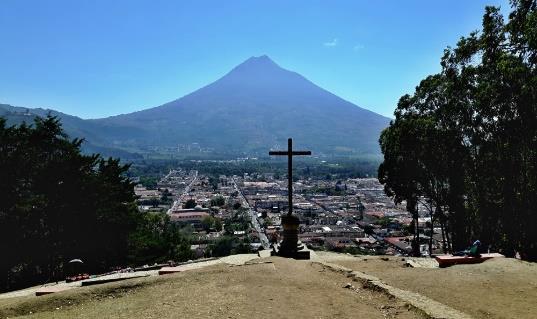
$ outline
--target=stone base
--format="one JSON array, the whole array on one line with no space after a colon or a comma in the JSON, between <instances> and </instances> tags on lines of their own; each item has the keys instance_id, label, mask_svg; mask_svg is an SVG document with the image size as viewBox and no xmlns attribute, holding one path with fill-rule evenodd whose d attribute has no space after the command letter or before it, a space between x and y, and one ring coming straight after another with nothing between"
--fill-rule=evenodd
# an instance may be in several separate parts
<instances>
[{"instance_id":1,"label":"stone base","mask_svg":"<svg viewBox=\"0 0 537 319\"><path fill-rule=\"evenodd\" d=\"M281 250L279 244L278 247L273 249L271 252L271 256L277 256L281 257L297 259L304 260L309 260L310 258L310 251L304 249L300 250L290 251Z\"/></svg>"},{"instance_id":2,"label":"stone base","mask_svg":"<svg viewBox=\"0 0 537 319\"><path fill-rule=\"evenodd\" d=\"M302 243L298 239L298 233L299 219L294 216L286 215L282 217L283 235L283 239L280 243L271 253L272 256L278 256L290 258L301 259L310 259L310 252L303 247Z\"/></svg>"}]
</instances>

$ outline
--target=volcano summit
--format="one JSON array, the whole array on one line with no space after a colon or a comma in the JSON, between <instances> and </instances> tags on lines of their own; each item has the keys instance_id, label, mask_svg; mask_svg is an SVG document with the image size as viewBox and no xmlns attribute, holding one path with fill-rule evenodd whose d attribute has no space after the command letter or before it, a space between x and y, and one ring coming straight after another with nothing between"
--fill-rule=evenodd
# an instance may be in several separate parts
<instances>
[{"instance_id":1,"label":"volcano summit","mask_svg":"<svg viewBox=\"0 0 537 319\"><path fill-rule=\"evenodd\" d=\"M321 88L297 73L284 69L265 55L258 57L251 57L218 80L181 98L159 106L136 112L99 119L85 120L72 117L65 123L68 116L55 112L63 121L66 129L71 135L86 138L92 145L132 150L141 150L153 147L175 147L179 145L194 145L220 153L242 155L252 155L265 154L268 148L276 148L286 145L287 137L292 137L301 142L296 146L310 149L316 154L330 154L353 155L379 154L378 140L380 133L389 123L389 119L371 111L359 107ZM4 106L6 112L15 110L11 107ZM37 114L36 110L28 110Z\"/></svg>"}]
</instances>

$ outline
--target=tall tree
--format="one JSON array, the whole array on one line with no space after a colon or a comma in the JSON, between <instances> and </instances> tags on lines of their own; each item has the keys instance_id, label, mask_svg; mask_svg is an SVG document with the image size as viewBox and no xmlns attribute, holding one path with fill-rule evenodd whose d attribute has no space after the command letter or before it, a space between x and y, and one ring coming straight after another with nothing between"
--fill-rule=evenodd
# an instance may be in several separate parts
<instances>
[{"instance_id":1,"label":"tall tree","mask_svg":"<svg viewBox=\"0 0 537 319\"><path fill-rule=\"evenodd\" d=\"M487 7L483 19L483 30L460 39L455 49L448 48L442 58L442 72L429 77L420 83L414 95L402 97L395 112L396 118L380 139L385 159L379 170L379 177L389 171L392 176L380 178L396 196L407 196L408 188L398 189L391 186L393 180L416 181L418 187L412 184L410 189L419 189L419 194L433 201L439 222L446 225L456 250L463 247L472 239L480 238L484 243L511 255L518 251L526 260L537 260L537 234L533 229L537 226L536 201L535 195L537 179L537 0L512 0L512 10L506 23L498 8ZM428 126L422 126L412 145L404 145L408 138L398 137L417 134L414 121L429 121L431 131L422 131ZM403 168L410 164L398 163L405 158L413 162L410 172ZM415 148L409 158L407 147Z\"/></svg>"},{"instance_id":2,"label":"tall tree","mask_svg":"<svg viewBox=\"0 0 537 319\"><path fill-rule=\"evenodd\" d=\"M60 124L56 118L48 117L44 119L37 118L32 126L24 124L16 127L8 127L4 120L0 119L0 192L0 249L3 255L0 262L0 289L19 287L39 281L54 280L62 277L65 263L72 258L82 258L89 271L97 271L126 262L129 234L134 230L137 211L134 201L133 184L123 175L129 167L114 159L104 159L97 155L82 155L80 151L81 139L70 140L63 132Z\"/></svg>"}]
</instances>

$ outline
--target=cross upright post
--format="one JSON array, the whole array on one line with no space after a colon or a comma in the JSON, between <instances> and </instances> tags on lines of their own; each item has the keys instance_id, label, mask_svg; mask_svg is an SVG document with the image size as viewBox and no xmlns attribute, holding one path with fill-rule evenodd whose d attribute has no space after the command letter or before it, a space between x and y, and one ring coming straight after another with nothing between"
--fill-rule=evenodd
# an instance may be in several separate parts
<instances>
[{"instance_id":1,"label":"cross upright post","mask_svg":"<svg viewBox=\"0 0 537 319\"><path fill-rule=\"evenodd\" d=\"M288 147L287 151L270 151L269 154L270 155L288 156L288 206L289 204L288 216L292 215L293 205L293 190L292 185L293 181L292 170L292 164L293 156L302 155L311 155L311 151L293 151L292 138L288 138Z\"/></svg>"},{"instance_id":2,"label":"cross upright post","mask_svg":"<svg viewBox=\"0 0 537 319\"><path fill-rule=\"evenodd\" d=\"M292 185L293 181L292 170L292 161L293 157L292 150L292 138L289 138L288 141L288 152L287 150L288 156L288 202L289 206L288 211L288 215L292 215L293 206Z\"/></svg>"},{"instance_id":3,"label":"cross upright post","mask_svg":"<svg viewBox=\"0 0 537 319\"><path fill-rule=\"evenodd\" d=\"M292 170L292 162L293 156L304 155L311 155L311 151L293 151L292 140L290 137L288 140L288 147L287 151L270 151L268 155L288 156L288 213L280 218L283 228L283 239L277 247L274 247L273 255L302 259L309 259L310 255L308 250L305 250L303 245L299 242L298 238L299 218L292 215L293 207L293 189L292 185L293 181Z\"/></svg>"}]
</instances>

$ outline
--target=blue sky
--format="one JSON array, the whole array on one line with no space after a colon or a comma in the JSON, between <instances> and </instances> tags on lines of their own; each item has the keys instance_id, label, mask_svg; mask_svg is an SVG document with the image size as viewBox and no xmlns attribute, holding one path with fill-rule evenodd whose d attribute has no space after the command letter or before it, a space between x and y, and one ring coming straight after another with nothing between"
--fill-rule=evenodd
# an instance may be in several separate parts
<instances>
[{"instance_id":1,"label":"blue sky","mask_svg":"<svg viewBox=\"0 0 537 319\"><path fill-rule=\"evenodd\" d=\"M0 0L0 102L18 106L51 108L84 118L95 118L131 112L159 105L187 94L217 79L249 57L266 54L283 67L298 72L320 86L358 105L390 117L400 96L411 92L423 77L439 71L440 56L448 45L454 46L460 37L480 28L485 5L500 5L505 13L509 8L507 0L432 0L276 1L144 1Z\"/></svg>"}]
</instances>

